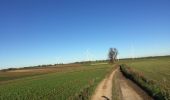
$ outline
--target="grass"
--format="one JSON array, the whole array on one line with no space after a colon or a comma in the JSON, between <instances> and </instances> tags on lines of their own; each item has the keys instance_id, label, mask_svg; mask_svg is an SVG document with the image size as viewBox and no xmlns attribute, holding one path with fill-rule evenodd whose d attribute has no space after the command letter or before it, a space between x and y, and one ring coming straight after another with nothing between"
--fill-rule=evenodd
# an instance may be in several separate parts
<instances>
[{"instance_id":1,"label":"grass","mask_svg":"<svg viewBox=\"0 0 170 100\"><path fill-rule=\"evenodd\" d=\"M0 82L0 99L3 100L52 100L57 100L55 99L62 100L80 100L89 99L95 88L98 83L105 77L107 73L109 73L112 68L110 65L96 65L89 66L91 65L87 66L81 66L80 68L76 68L76 70L64 70L57 72L50 73L46 73L42 75L28 76L6 81L4 80Z\"/></svg>"},{"instance_id":2,"label":"grass","mask_svg":"<svg viewBox=\"0 0 170 100\"><path fill-rule=\"evenodd\" d=\"M119 84L118 86L119 82L119 77L118 72L116 72L113 78L112 91L112 100L121 100L122 99L121 96L121 90Z\"/></svg>"},{"instance_id":3,"label":"grass","mask_svg":"<svg viewBox=\"0 0 170 100\"><path fill-rule=\"evenodd\" d=\"M163 95L169 99L170 95L170 57L166 56L167 57L156 57L146 58L131 60L123 60L119 62L122 63L126 64L129 68L125 67L124 71L128 74L130 74L129 78L130 77L134 79L132 80L134 80L141 85L146 88L150 88L151 92L153 93L152 96L157 94L159 93L163 93ZM149 83L154 83L152 84L147 84ZM144 85L145 83L145 87Z\"/></svg>"},{"instance_id":4,"label":"grass","mask_svg":"<svg viewBox=\"0 0 170 100\"><path fill-rule=\"evenodd\" d=\"M130 67L132 67L135 71L140 72L143 74L144 74L144 76L150 79L152 79L156 81L158 81L158 83L162 84L167 86L167 88L170 88L170 57L157 57L153 58L147 59L134 60L136 61L125 63Z\"/></svg>"}]
</instances>

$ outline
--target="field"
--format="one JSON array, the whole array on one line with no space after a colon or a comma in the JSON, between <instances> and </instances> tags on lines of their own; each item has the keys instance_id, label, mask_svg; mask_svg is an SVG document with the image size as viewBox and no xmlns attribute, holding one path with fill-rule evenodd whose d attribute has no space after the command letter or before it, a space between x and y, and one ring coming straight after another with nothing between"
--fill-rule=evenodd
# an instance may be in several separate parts
<instances>
[{"instance_id":1,"label":"field","mask_svg":"<svg viewBox=\"0 0 170 100\"><path fill-rule=\"evenodd\" d=\"M0 100L57 100L89 100L93 94L96 89L96 87L105 77L105 79L109 78L105 76L109 75L114 69L117 69L113 77L112 97L113 100L121 100L122 96L122 85L119 83L123 80L125 82L127 81L120 77L120 71L118 70L119 66L115 66L108 64L105 62L100 63L92 62L90 63L61 65L48 67L38 68L19 69L6 71L0 71ZM125 64L136 72L150 80L154 80L161 88L163 87L170 91L170 56L165 56L163 57L154 57L144 58L128 59L120 60L116 65L120 64ZM109 81L105 81L107 82L103 84L105 84Z\"/></svg>"},{"instance_id":2,"label":"field","mask_svg":"<svg viewBox=\"0 0 170 100\"><path fill-rule=\"evenodd\" d=\"M120 63L126 64L126 66L130 67L132 70L132 75L137 78L139 76L141 76L145 78L142 80L146 82L142 83L140 82L142 81L138 81L140 85L140 83L144 85L145 84L148 84L148 86L146 85L148 88L148 89L152 87L152 91L155 91L154 95L155 94L160 92L158 91L162 91L163 95L167 95L168 96L164 96L169 98L170 94L170 58L169 56L165 56L163 57L156 57L144 58L129 60L131 59L126 60L122 60ZM133 71L137 73L139 74L136 76L134 76ZM137 80L139 79L134 79ZM150 79L150 83L149 81ZM164 94L165 93L167 94Z\"/></svg>"},{"instance_id":3,"label":"field","mask_svg":"<svg viewBox=\"0 0 170 100\"><path fill-rule=\"evenodd\" d=\"M135 71L140 72L146 77L150 79L152 79L156 81L158 81L158 83L165 85L169 88L170 88L170 57L155 57L151 58L138 59L125 61L122 62L128 65L128 66L133 68Z\"/></svg>"},{"instance_id":4,"label":"field","mask_svg":"<svg viewBox=\"0 0 170 100\"><path fill-rule=\"evenodd\" d=\"M16 79L24 77L39 75L50 73L62 72L62 71L66 72L67 71L74 71L79 70L85 68L83 67L79 64L67 64L65 65L61 65L46 67L29 68L22 68L15 70L7 70L3 71L5 70L0 71L0 82L10 80Z\"/></svg>"},{"instance_id":5,"label":"field","mask_svg":"<svg viewBox=\"0 0 170 100\"><path fill-rule=\"evenodd\" d=\"M73 67L53 68L52 70L48 69L43 70L37 70L35 74L34 70L30 71L18 70L10 72L0 72L1 76L0 83L0 99L3 100L53 100L57 100L55 99L62 100L72 100L79 99L77 100L85 99L89 99L89 98L93 92L97 84L110 72L112 68L111 65L78 65L80 66ZM25 72L27 74L22 74Z\"/></svg>"}]
</instances>

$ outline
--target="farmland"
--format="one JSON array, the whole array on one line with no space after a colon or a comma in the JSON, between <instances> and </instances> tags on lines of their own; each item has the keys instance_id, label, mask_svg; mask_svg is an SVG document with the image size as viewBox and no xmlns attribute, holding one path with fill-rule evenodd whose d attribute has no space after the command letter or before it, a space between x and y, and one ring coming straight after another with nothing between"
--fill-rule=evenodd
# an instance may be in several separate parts
<instances>
[{"instance_id":1,"label":"farmland","mask_svg":"<svg viewBox=\"0 0 170 100\"><path fill-rule=\"evenodd\" d=\"M170 94L170 74L170 58L169 56L165 56L163 57L154 57L144 58L129 60L131 59L126 60L122 60L120 63L126 64L127 68L126 66L125 68L123 64L122 67L121 67L123 71L126 75L126 76L130 78L139 84L140 84L141 87L145 88L146 92L147 90L149 94L155 98L168 98L165 100L169 100Z\"/></svg>"},{"instance_id":2,"label":"farmland","mask_svg":"<svg viewBox=\"0 0 170 100\"><path fill-rule=\"evenodd\" d=\"M144 74L144 76L150 79L156 80L157 81L161 84L168 86L169 89L170 87L170 57L154 57L152 58L137 59L133 60L124 61L122 62L128 65L128 66L133 68L135 71L140 72L143 74Z\"/></svg>"},{"instance_id":3,"label":"farmland","mask_svg":"<svg viewBox=\"0 0 170 100\"><path fill-rule=\"evenodd\" d=\"M102 63L90 62L92 63L76 64L70 64L40 68L16 69L17 70L1 71L0 74L0 99L3 100L53 100L57 99L62 100L83 100L81 99L89 100L95 92L96 88L104 78L105 80L104 85L108 83L106 76L110 74L114 69L117 69L113 77L112 84L113 84L112 91L112 96L113 100L122 100L122 83L126 82L129 87L133 88L133 84L132 86L123 77L118 69L118 66L113 67L114 65L107 64L106 62ZM170 89L170 76L169 78L170 72L170 56L165 56L163 57L152 57L146 58L126 59L120 60L116 65L120 64L125 64L136 72L150 80L154 80L158 84L159 88L163 88ZM131 92L138 91L138 90L133 90ZM144 93L146 97L148 96ZM134 92L138 94L140 93Z\"/></svg>"},{"instance_id":4,"label":"farmland","mask_svg":"<svg viewBox=\"0 0 170 100\"><path fill-rule=\"evenodd\" d=\"M39 75L50 73L62 72L73 71L79 70L85 68L79 65L81 64L67 64L65 65L60 65L48 67L42 67L41 69L41 67L25 68L21 68L14 70L7 70L3 71L5 70L0 71L0 82L10 80L16 79L24 77Z\"/></svg>"},{"instance_id":5,"label":"farmland","mask_svg":"<svg viewBox=\"0 0 170 100\"><path fill-rule=\"evenodd\" d=\"M84 98L88 99L90 97L94 90L97 84L110 72L112 68L111 65L80 65L80 66L68 68L66 67L63 69L58 70L55 68L56 70L44 72L38 72L35 74L31 74L31 72L30 72L23 76L22 74L17 74L16 76L18 77L13 77L9 75L16 72L17 71L11 72L6 73L8 74L3 74L6 72L1 72L1 74L6 78L2 78L0 82L0 99L3 100L34 100L47 100L45 99L52 100L56 99L63 100L68 100ZM12 77L12 79L8 79L7 76ZM22 71L20 71L16 73L22 73Z\"/></svg>"}]
</instances>

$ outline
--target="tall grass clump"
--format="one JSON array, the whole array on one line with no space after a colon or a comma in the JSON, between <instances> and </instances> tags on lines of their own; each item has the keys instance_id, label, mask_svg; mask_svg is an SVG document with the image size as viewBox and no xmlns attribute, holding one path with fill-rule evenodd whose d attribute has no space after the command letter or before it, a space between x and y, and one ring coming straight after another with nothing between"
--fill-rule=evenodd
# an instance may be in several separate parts
<instances>
[{"instance_id":1,"label":"tall grass clump","mask_svg":"<svg viewBox=\"0 0 170 100\"><path fill-rule=\"evenodd\" d=\"M135 71L131 68L126 65L122 64L124 65L120 65L120 69L124 76L125 76L133 81L137 84L143 89L151 96L155 99L158 100L170 100L170 92L168 88L164 87L164 85L159 84L157 81L146 78L143 74Z\"/></svg>"}]
</instances>

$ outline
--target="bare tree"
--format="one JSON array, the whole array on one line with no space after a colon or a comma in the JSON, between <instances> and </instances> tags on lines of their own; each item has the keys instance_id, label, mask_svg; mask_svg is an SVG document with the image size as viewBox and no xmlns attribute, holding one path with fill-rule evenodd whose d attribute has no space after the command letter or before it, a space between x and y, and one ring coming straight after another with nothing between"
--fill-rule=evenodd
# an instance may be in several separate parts
<instances>
[{"instance_id":1,"label":"bare tree","mask_svg":"<svg viewBox=\"0 0 170 100\"><path fill-rule=\"evenodd\" d=\"M109 50L109 54L108 55L109 61L110 63L114 63L117 59L118 51L116 48L110 48Z\"/></svg>"}]
</instances>

